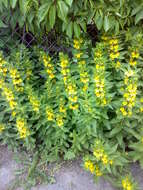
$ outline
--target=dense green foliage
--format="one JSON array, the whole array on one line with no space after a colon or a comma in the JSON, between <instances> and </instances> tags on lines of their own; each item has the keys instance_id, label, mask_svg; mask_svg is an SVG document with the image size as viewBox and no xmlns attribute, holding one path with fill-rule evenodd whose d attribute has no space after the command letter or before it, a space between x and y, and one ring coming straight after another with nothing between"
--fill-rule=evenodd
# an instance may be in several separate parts
<instances>
[{"instance_id":1,"label":"dense green foliage","mask_svg":"<svg viewBox=\"0 0 143 190\"><path fill-rule=\"evenodd\" d=\"M102 175L106 177L112 176L112 180L118 178L119 183L115 183L120 187L127 184L132 186L132 189L137 189L130 183L130 177L120 178L122 173L126 174L127 167L131 161L139 161L143 167L143 151L142 147L143 143L143 86L142 40L142 36L138 34L132 41L127 41L125 36L116 37L102 36L99 42L93 48L90 41L85 39L75 39L70 50L72 55L69 56L61 51L58 56L54 56L35 47L32 49L26 49L21 52L14 50L9 57L4 57L1 53L0 64L0 72L1 76L0 83L1 92L0 103L1 116L0 117L1 122L0 129L1 134L0 138L10 146L15 147L20 145L26 147L32 151L36 148L40 153L42 160L51 161L57 160L60 156L64 156L64 159L70 159L74 158L78 155L83 154L85 163L84 165L86 169L91 171L97 178ZM131 189L123 188L125 190Z\"/></svg>"},{"instance_id":2,"label":"dense green foliage","mask_svg":"<svg viewBox=\"0 0 143 190\"><path fill-rule=\"evenodd\" d=\"M65 32L71 38L73 34L77 37L79 37L81 32L82 31L86 32L88 24L95 24L98 30L101 30L118 33L122 30L126 30L129 28L136 28L136 30L141 30L141 26L143 17L143 4L142 0L96 0L98 1L90 0L36 0L0 0L0 12L1 18L0 23L0 27L8 27L15 28L17 24L21 27L25 26L27 31L31 31L33 33L37 35L42 34L49 31L54 28L58 32Z\"/></svg>"}]
</instances>

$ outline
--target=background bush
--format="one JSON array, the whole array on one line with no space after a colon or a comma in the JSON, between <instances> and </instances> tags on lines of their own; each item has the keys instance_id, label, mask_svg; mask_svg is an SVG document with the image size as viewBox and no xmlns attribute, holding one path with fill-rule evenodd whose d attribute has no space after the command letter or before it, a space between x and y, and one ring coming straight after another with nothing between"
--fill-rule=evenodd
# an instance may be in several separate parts
<instances>
[{"instance_id":1,"label":"background bush","mask_svg":"<svg viewBox=\"0 0 143 190\"><path fill-rule=\"evenodd\" d=\"M79 37L82 31L87 32L87 25L91 24L95 24L95 25L99 31L101 30L117 33L122 30L126 30L131 29L141 30L141 26L143 17L143 4L142 0L126 0L100 0L96 1L90 0L47 0L49 1L41 0L42 1L34 0L0 0L0 8L1 16L0 27L9 27L14 28L18 25L21 29L25 25L26 31L30 31L38 36L43 33L48 32L52 29L55 29L58 33L64 32L70 37L74 36Z\"/></svg>"}]
</instances>

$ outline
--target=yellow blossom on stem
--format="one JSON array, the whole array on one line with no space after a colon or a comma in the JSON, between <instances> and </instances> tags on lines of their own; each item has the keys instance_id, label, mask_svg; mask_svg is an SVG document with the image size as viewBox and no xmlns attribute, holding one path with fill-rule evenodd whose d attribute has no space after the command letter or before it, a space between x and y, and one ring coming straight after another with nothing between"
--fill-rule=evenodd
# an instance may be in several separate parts
<instances>
[{"instance_id":1,"label":"yellow blossom on stem","mask_svg":"<svg viewBox=\"0 0 143 190\"><path fill-rule=\"evenodd\" d=\"M53 109L51 107L47 106L46 108L46 112L48 121L54 121L55 116L54 115Z\"/></svg>"},{"instance_id":2,"label":"yellow blossom on stem","mask_svg":"<svg viewBox=\"0 0 143 190\"><path fill-rule=\"evenodd\" d=\"M44 62L45 69L50 79L56 78L55 77L54 70L54 66L52 65L50 56L48 56L44 53L42 56L43 64Z\"/></svg>"},{"instance_id":3,"label":"yellow blossom on stem","mask_svg":"<svg viewBox=\"0 0 143 190\"><path fill-rule=\"evenodd\" d=\"M0 124L0 133L2 133L2 132L5 128L4 124Z\"/></svg>"},{"instance_id":4,"label":"yellow blossom on stem","mask_svg":"<svg viewBox=\"0 0 143 190\"><path fill-rule=\"evenodd\" d=\"M95 167L93 163L89 160L87 161L85 161L84 165L86 169L90 171L92 173L94 173L95 169Z\"/></svg>"},{"instance_id":5,"label":"yellow blossom on stem","mask_svg":"<svg viewBox=\"0 0 143 190\"><path fill-rule=\"evenodd\" d=\"M58 126L61 127L64 125L63 117L61 115L57 115L56 117L56 121Z\"/></svg>"},{"instance_id":6,"label":"yellow blossom on stem","mask_svg":"<svg viewBox=\"0 0 143 190\"><path fill-rule=\"evenodd\" d=\"M26 121L22 118L18 118L16 121L16 125L19 133L20 134L20 138L25 138L30 135L29 130L28 130Z\"/></svg>"},{"instance_id":7,"label":"yellow blossom on stem","mask_svg":"<svg viewBox=\"0 0 143 190\"><path fill-rule=\"evenodd\" d=\"M20 75L19 71L15 68L11 68L9 72L10 72L10 75L12 79L13 84L16 90L16 91L21 92L23 92L24 88L23 87L23 82Z\"/></svg>"},{"instance_id":8,"label":"yellow blossom on stem","mask_svg":"<svg viewBox=\"0 0 143 190\"><path fill-rule=\"evenodd\" d=\"M133 186L131 182L128 178L127 176L126 178L122 180L122 186L124 190L133 190Z\"/></svg>"}]
</instances>

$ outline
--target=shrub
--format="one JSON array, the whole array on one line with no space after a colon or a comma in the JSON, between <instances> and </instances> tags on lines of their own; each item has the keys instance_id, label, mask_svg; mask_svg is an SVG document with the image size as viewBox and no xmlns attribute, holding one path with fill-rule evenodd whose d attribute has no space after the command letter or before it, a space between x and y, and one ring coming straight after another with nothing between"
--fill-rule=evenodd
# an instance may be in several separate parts
<instances>
[{"instance_id":1,"label":"shrub","mask_svg":"<svg viewBox=\"0 0 143 190\"><path fill-rule=\"evenodd\" d=\"M96 1L90 0L54 0L50 0L46 1L42 0L41 1L35 0L0 0L0 8L1 16L0 27L10 27L15 28L18 24L20 28L25 26L27 31L30 31L38 36L40 32L41 33L49 32L53 28L58 32L65 32L70 38L74 33L74 36L79 37L82 31L86 32L88 24L95 24L98 30L114 32L115 33L119 33L119 31L131 29L136 28L136 31L141 30L141 26L143 17L143 5L142 0L130 0L126 1L122 0L106 0L102 1L100 0Z\"/></svg>"}]
</instances>

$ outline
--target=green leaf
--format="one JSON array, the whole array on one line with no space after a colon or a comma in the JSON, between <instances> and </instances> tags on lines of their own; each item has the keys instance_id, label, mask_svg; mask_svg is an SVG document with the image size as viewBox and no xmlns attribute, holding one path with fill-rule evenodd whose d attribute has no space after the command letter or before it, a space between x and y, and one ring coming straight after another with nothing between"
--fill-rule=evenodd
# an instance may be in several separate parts
<instances>
[{"instance_id":1,"label":"green leaf","mask_svg":"<svg viewBox=\"0 0 143 190\"><path fill-rule=\"evenodd\" d=\"M80 36L80 27L75 21L74 24L74 32L76 37L79 38Z\"/></svg>"},{"instance_id":2,"label":"green leaf","mask_svg":"<svg viewBox=\"0 0 143 190\"><path fill-rule=\"evenodd\" d=\"M55 5L53 5L50 7L49 14L49 20L50 26L52 29L55 24L56 14L56 9Z\"/></svg>"},{"instance_id":3,"label":"green leaf","mask_svg":"<svg viewBox=\"0 0 143 190\"><path fill-rule=\"evenodd\" d=\"M8 26L4 24L2 20L0 20L0 28L6 28Z\"/></svg>"},{"instance_id":4,"label":"green leaf","mask_svg":"<svg viewBox=\"0 0 143 190\"><path fill-rule=\"evenodd\" d=\"M38 14L38 18L40 24L41 23L47 15L50 7L51 6L51 2L48 2L44 4L39 8Z\"/></svg>"},{"instance_id":5,"label":"green leaf","mask_svg":"<svg viewBox=\"0 0 143 190\"><path fill-rule=\"evenodd\" d=\"M28 1L24 0L19 0L19 2L20 10L23 15L24 16L25 16L27 11Z\"/></svg>"},{"instance_id":6,"label":"green leaf","mask_svg":"<svg viewBox=\"0 0 143 190\"><path fill-rule=\"evenodd\" d=\"M122 130L122 127L114 127L113 129L109 134L110 137L112 137L117 134Z\"/></svg>"},{"instance_id":7,"label":"green leaf","mask_svg":"<svg viewBox=\"0 0 143 190\"><path fill-rule=\"evenodd\" d=\"M110 26L110 24L108 16L105 16L104 19L104 30L107 32L109 30Z\"/></svg>"},{"instance_id":8,"label":"green leaf","mask_svg":"<svg viewBox=\"0 0 143 190\"><path fill-rule=\"evenodd\" d=\"M80 22L80 25L84 32L86 32L86 22L82 21L84 22Z\"/></svg>"},{"instance_id":9,"label":"green leaf","mask_svg":"<svg viewBox=\"0 0 143 190\"><path fill-rule=\"evenodd\" d=\"M103 16L99 14L99 12L97 10L95 17L94 16L94 21L99 31L102 27L103 25Z\"/></svg>"},{"instance_id":10,"label":"green leaf","mask_svg":"<svg viewBox=\"0 0 143 190\"><path fill-rule=\"evenodd\" d=\"M65 0L68 5L71 6L73 1L74 0Z\"/></svg>"},{"instance_id":11,"label":"green leaf","mask_svg":"<svg viewBox=\"0 0 143 190\"><path fill-rule=\"evenodd\" d=\"M17 0L10 0L11 7L14 9L16 6Z\"/></svg>"},{"instance_id":12,"label":"green leaf","mask_svg":"<svg viewBox=\"0 0 143 190\"><path fill-rule=\"evenodd\" d=\"M59 1L58 2L58 16L61 20L66 21L67 14L68 12L68 7L65 3L65 2L61 0Z\"/></svg>"},{"instance_id":13,"label":"green leaf","mask_svg":"<svg viewBox=\"0 0 143 190\"><path fill-rule=\"evenodd\" d=\"M137 24L142 18L143 20L143 10L142 10L136 15L135 20L135 24Z\"/></svg>"},{"instance_id":14,"label":"green leaf","mask_svg":"<svg viewBox=\"0 0 143 190\"><path fill-rule=\"evenodd\" d=\"M143 7L140 5L136 7L132 10L131 16L132 16L136 15L139 11L143 9Z\"/></svg>"},{"instance_id":15,"label":"green leaf","mask_svg":"<svg viewBox=\"0 0 143 190\"><path fill-rule=\"evenodd\" d=\"M75 156L74 152L70 151L66 152L66 153L64 157L65 160L70 160L75 158Z\"/></svg>"},{"instance_id":16,"label":"green leaf","mask_svg":"<svg viewBox=\"0 0 143 190\"><path fill-rule=\"evenodd\" d=\"M67 27L66 34L71 38L72 38L73 30L73 22L71 21L68 25Z\"/></svg>"}]
</instances>

